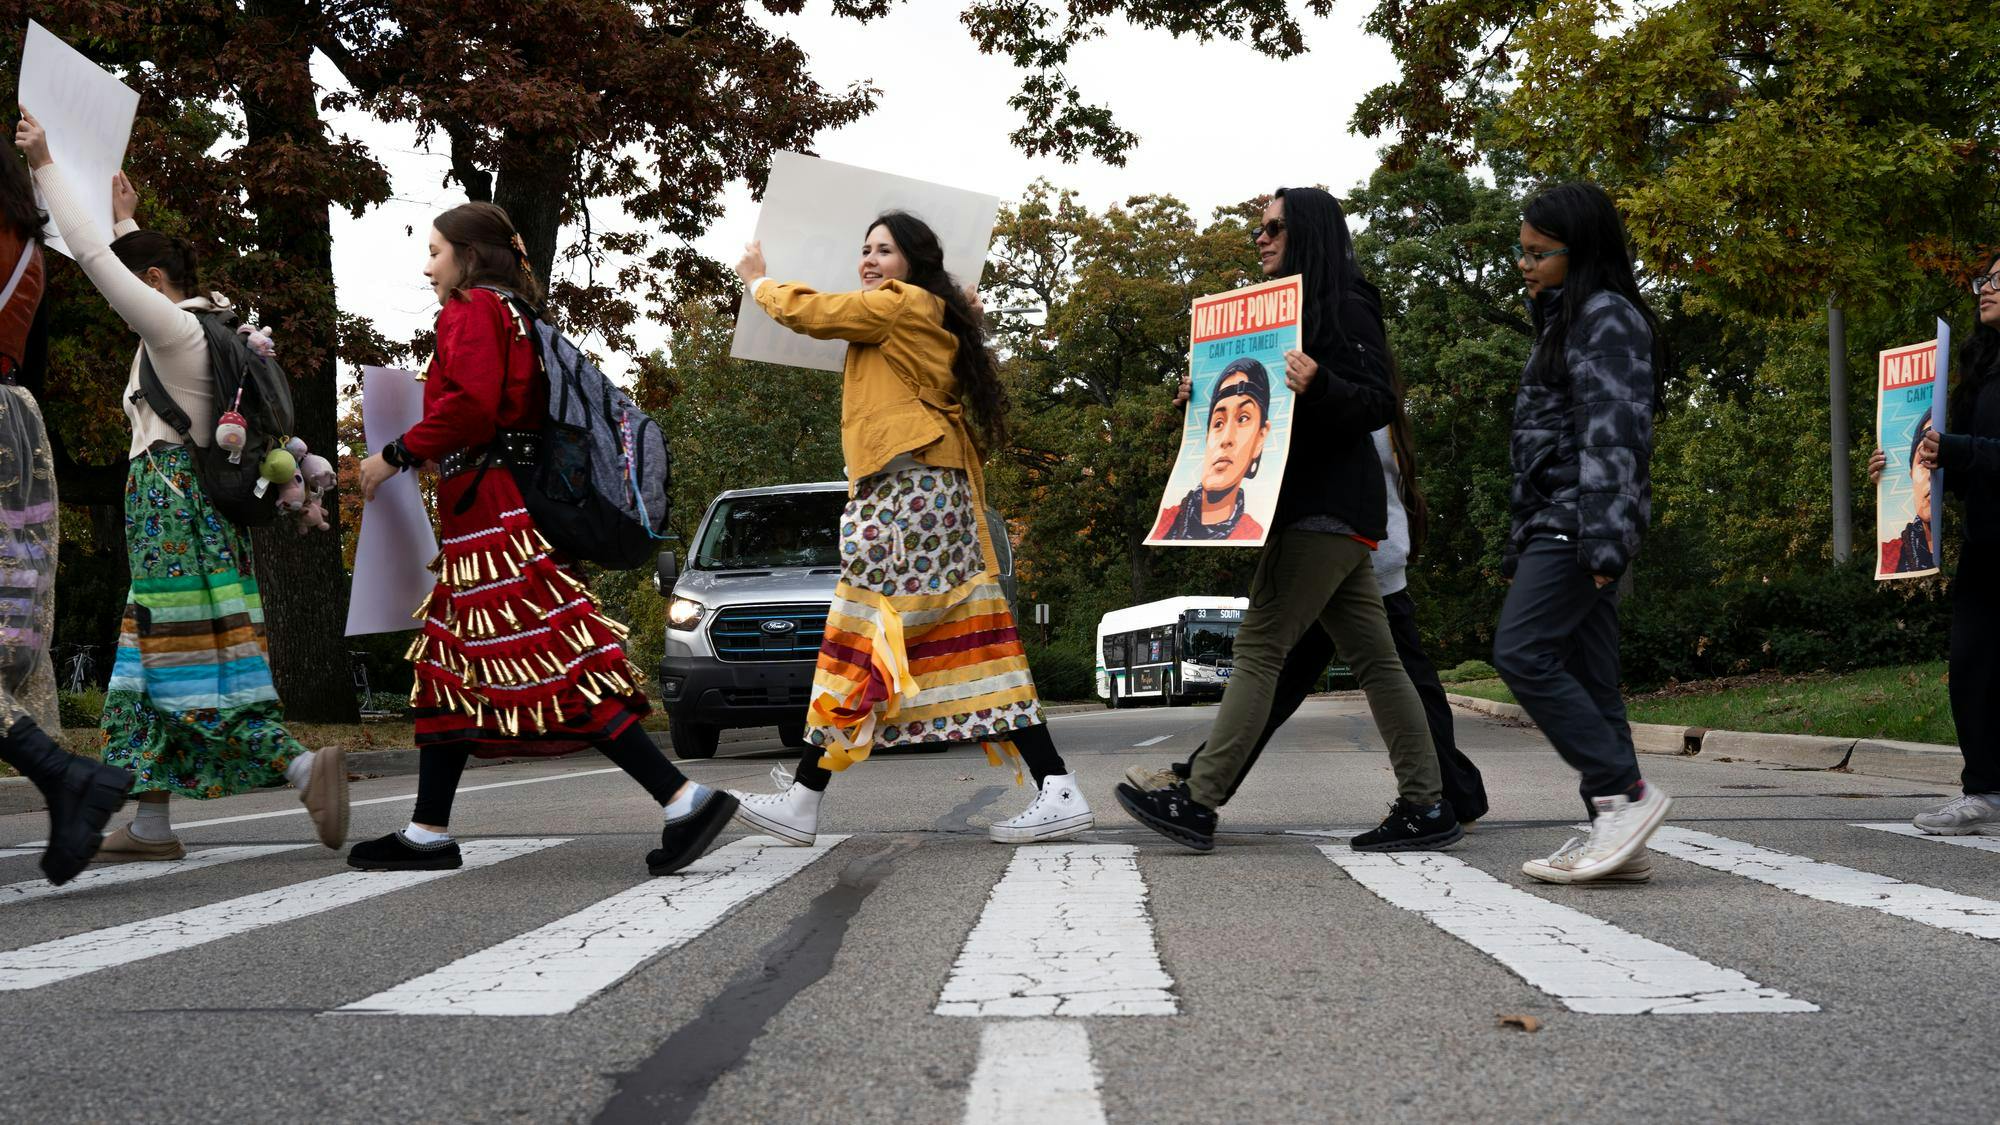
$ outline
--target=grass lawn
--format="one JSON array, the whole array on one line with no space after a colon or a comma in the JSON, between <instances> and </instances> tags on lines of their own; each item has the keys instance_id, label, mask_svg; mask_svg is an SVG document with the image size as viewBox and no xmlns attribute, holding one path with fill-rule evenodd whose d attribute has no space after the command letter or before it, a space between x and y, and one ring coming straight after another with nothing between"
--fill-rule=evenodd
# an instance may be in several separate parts
<instances>
[{"instance_id":1,"label":"grass lawn","mask_svg":"<svg viewBox=\"0 0 2000 1125\"><path fill-rule=\"evenodd\" d=\"M1763 674L1687 683L1627 698L1631 721L1731 730L1854 738L1872 738L1954 745L1957 740L1947 696L1945 663L1933 662L1848 672L1793 675ZM1447 691L1511 703L1516 701L1501 681L1494 679L1446 685Z\"/></svg>"}]
</instances>

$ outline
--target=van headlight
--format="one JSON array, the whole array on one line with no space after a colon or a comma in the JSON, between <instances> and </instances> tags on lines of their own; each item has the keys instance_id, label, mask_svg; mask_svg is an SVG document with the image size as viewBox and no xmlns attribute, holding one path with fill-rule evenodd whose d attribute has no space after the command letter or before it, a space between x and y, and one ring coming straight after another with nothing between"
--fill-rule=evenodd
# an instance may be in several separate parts
<instances>
[{"instance_id":1,"label":"van headlight","mask_svg":"<svg viewBox=\"0 0 2000 1125\"><path fill-rule=\"evenodd\" d=\"M669 604L666 614L667 623L674 628L682 630L693 630L700 620L705 608L701 603L682 597L675 597Z\"/></svg>"}]
</instances>

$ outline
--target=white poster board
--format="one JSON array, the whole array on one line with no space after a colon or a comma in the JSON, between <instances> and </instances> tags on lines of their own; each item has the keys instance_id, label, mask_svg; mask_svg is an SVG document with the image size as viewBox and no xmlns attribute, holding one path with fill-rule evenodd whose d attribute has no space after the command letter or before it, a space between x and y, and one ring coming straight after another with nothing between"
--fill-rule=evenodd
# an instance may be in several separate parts
<instances>
[{"instance_id":1,"label":"white poster board","mask_svg":"<svg viewBox=\"0 0 2000 1125\"><path fill-rule=\"evenodd\" d=\"M861 288L857 273L860 249L871 221L884 211L900 209L918 216L934 230L944 248L946 268L961 285L978 285L1000 202L996 197L789 152L776 153L754 236L761 243L770 274L776 281L799 281L825 292L844 292ZM815 340L780 327L752 301L745 300L738 318L730 354L734 358L833 371L842 370L847 343Z\"/></svg>"},{"instance_id":2,"label":"white poster board","mask_svg":"<svg viewBox=\"0 0 2000 1125\"><path fill-rule=\"evenodd\" d=\"M111 178L121 169L140 95L37 23L30 21L26 31L16 104L35 116L47 133L50 155L79 201L107 238L113 226ZM72 258L51 220L45 233L47 246Z\"/></svg>"},{"instance_id":3,"label":"white poster board","mask_svg":"<svg viewBox=\"0 0 2000 1125\"><path fill-rule=\"evenodd\" d=\"M411 615L436 582L427 566L439 549L423 502L417 472L405 471L384 483L363 510L345 633L349 635L404 631L419 627ZM364 367L362 384L365 444L372 455L422 419L422 387L414 372L396 368Z\"/></svg>"}]
</instances>

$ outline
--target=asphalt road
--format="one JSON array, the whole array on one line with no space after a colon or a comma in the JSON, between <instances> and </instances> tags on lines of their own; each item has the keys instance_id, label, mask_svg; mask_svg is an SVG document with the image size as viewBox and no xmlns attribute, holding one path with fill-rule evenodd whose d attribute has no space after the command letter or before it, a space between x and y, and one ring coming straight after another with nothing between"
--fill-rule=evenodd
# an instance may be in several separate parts
<instances>
[{"instance_id":1,"label":"asphalt road","mask_svg":"<svg viewBox=\"0 0 2000 1125\"><path fill-rule=\"evenodd\" d=\"M2000 854L1855 826L1898 822L1947 792L1921 783L1648 757L1648 776L1676 796L1674 855L1658 851L1649 887L1556 888L1527 883L1518 864L1561 843L1581 814L1572 776L1532 730L1460 716L1461 744L1485 771L1494 812L1445 859L1350 868L1338 834L1372 825L1393 793L1386 758L1358 697L1310 701L1224 814L1222 844L1209 856L1183 852L1126 820L1111 793L1126 766L1181 756L1206 734L1212 708L1060 715L1054 731L1100 820L1082 844L1031 856L984 840L984 824L1022 808L1029 795L972 750L881 757L835 779L820 830L848 837L816 854L741 844L681 889L650 886L642 863L659 816L640 790L591 756L470 771L460 796L456 834L504 846L490 865L407 886L355 874L317 845L254 854L216 849L312 842L295 798L277 791L176 807L177 821L282 814L181 830L206 866L41 895L30 854L0 860L0 1119L11 1121L289 1121L1108 1122L1994 1120L1992 1045L2000 1039ZM709 784L765 788L769 766L792 757L773 741L740 743L688 772ZM414 778L356 782L353 835L365 839L404 823ZM1017 1004L1066 1006L1047 1020L936 1014L942 1000L1016 976ZM574 1007L553 1016L448 1014L553 995ZM40 838L40 814L0 816L0 848ZM1643 998L1656 968L1680 998ZM1656 1011L1593 1015L1591 1006L1630 1002ZM1500 1024L1512 1015L1534 1016L1538 1032Z\"/></svg>"}]
</instances>

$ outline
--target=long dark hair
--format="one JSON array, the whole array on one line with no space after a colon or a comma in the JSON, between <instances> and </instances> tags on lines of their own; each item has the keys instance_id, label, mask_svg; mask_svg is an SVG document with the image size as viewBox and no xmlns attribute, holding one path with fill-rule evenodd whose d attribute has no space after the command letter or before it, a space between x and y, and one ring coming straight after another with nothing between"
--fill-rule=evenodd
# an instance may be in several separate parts
<instances>
[{"instance_id":1,"label":"long dark hair","mask_svg":"<svg viewBox=\"0 0 2000 1125\"><path fill-rule=\"evenodd\" d=\"M1623 295L1646 320L1652 335L1655 409L1661 406L1670 359L1658 319L1639 291L1625 226L1613 200L1595 183L1581 181L1546 187L1528 200L1523 209L1524 221L1567 247L1567 277L1562 286L1562 316L1555 339L1540 351L1539 365L1554 364L1562 356L1569 328L1576 322L1586 302L1604 290ZM1534 315L1537 340L1541 338L1546 316L1542 303L1536 301Z\"/></svg>"},{"instance_id":2,"label":"long dark hair","mask_svg":"<svg viewBox=\"0 0 2000 1125\"><path fill-rule=\"evenodd\" d=\"M463 299L465 290L486 284L514 292L533 306L542 303L543 289L534 273L510 216L499 206L481 201L459 205L439 215L432 224L451 246L462 277L451 295Z\"/></svg>"},{"instance_id":3,"label":"long dark hair","mask_svg":"<svg viewBox=\"0 0 2000 1125\"><path fill-rule=\"evenodd\" d=\"M1407 565L1414 565L1428 539L1428 505L1418 484L1412 427L1405 406L1405 384L1399 368L1391 363L1391 383L1395 401L1395 413L1388 427L1389 444L1397 464L1399 495L1407 516L1409 543Z\"/></svg>"},{"instance_id":4,"label":"long dark hair","mask_svg":"<svg viewBox=\"0 0 2000 1125\"><path fill-rule=\"evenodd\" d=\"M1953 432L1970 432L1973 426L1973 417L1979 395L1987 384L2000 377L2000 330L1977 319L1975 311L1975 324L1972 334L1960 353L1958 380L1948 402L1947 430ZM1987 276L2000 261L2000 252L1988 257L1978 276Z\"/></svg>"},{"instance_id":5,"label":"long dark hair","mask_svg":"<svg viewBox=\"0 0 2000 1125\"><path fill-rule=\"evenodd\" d=\"M973 432L984 455L1004 446L1008 438L1006 418L1010 403L996 364L986 345L982 321L974 312L959 285L945 269L942 245L933 231L924 221L904 211L890 210L873 219L864 235L884 226L910 267L906 282L937 296L945 306L944 327L959 340L953 363L953 373L959 385L959 397L966 407Z\"/></svg>"},{"instance_id":6,"label":"long dark hair","mask_svg":"<svg viewBox=\"0 0 2000 1125\"><path fill-rule=\"evenodd\" d=\"M1343 209L1331 194L1319 188L1280 188L1273 195L1282 201L1287 245L1279 270L1281 276L1302 275L1305 304L1301 335L1310 340L1324 330L1340 336L1340 308L1349 297L1364 300L1379 320L1381 305L1379 291L1360 271Z\"/></svg>"},{"instance_id":7,"label":"long dark hair","mask_svg":"<svg viewBox=\"0 0 2000 1125\"><path fill-rule=\"evenodd\" d=\"M195 249L186 239L150 230L136 230L119 237L112 242L109 248L132 273L142 275L147 269L160 268L170 284L185 297L195 297L199 291L199 264Z\"/></svg>"},{"instance_id":8,"label":"long dark hair","mask_svg":"<svg viewBox=\"0 0 2000 1125\"><path fill-rule=\"evenodd\" d=\"M13 231L23 243L25 250L30 242L39 241L48 218L36 205L34 189L24 161L18 154L9 153L6 159L0 161L0 171L0 222Z\"/></svg>"}]
</instances>

